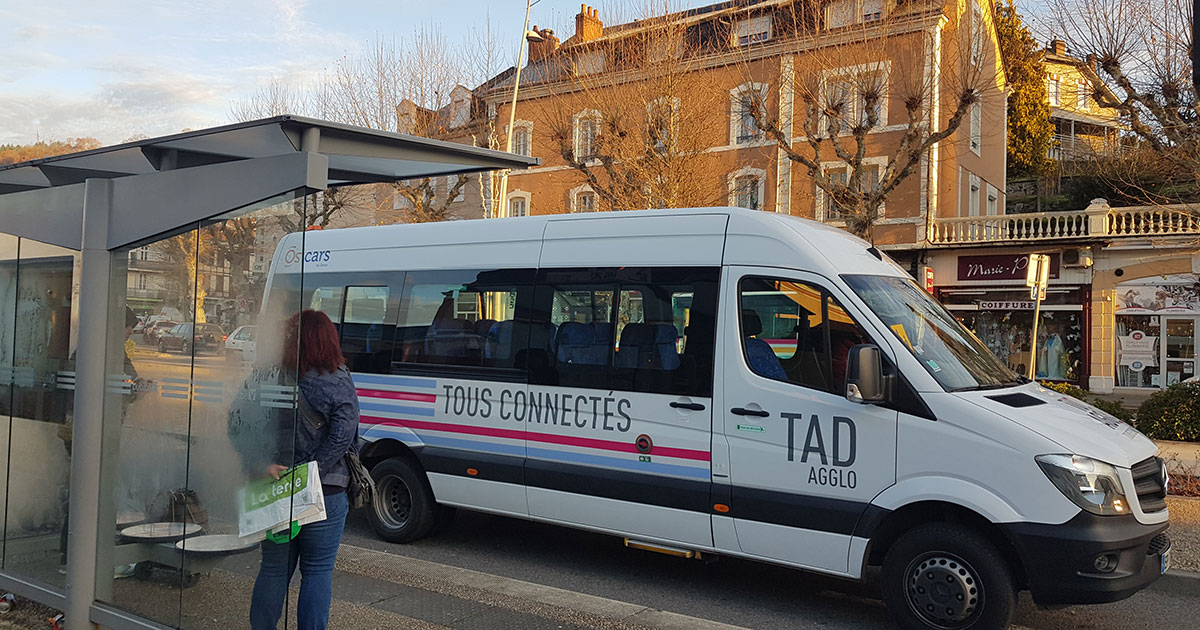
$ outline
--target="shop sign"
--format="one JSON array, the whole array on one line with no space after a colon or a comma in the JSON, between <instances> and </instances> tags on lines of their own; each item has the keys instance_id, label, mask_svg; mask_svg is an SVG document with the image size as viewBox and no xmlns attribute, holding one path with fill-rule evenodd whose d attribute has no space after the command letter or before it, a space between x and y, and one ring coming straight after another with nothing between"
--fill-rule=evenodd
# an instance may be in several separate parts
<instances>
[{"instance_id":1,"label":"shop sign","mask_svg":"<svg viewBox=\"0 0 1200 630\"><path fill-rule=\"evenodd\" d=\"M980 310L1006 310L1010 311L1021 310L1034 310L1036 304L1032 301L1025 301L1013 300L1011 301L979 301L978 306Z\"/></svg>"},{"instance_id":2,"label":"shop sign","mask_svg":"<svg viewBox=\"0 0 1200 630\"><path fill-rule=\"evenodd\" d=\"M1119 350L1119 365L1128 367L1135 372L1140 372L1148 366L1157 366L1157 355L1156 348L1157 336L1146 335L1143 331L1134 330L1127 335L1118 336Z\"/></svg>"},{"instance_id":3,"label":"shop sign","mask_svg":"<svg viewBox=\"0 0 1200 630\"><path fill-rule=\"evenodd\" d=\"M1030 257L1026 254L1008 254L1004 255L959 256L957 276L959 281L968 280L1025 280L1027 276L1027 269ZM1050 254L1049 279L1059 279L1060 254Z\"/></svg>"}]
</instances>

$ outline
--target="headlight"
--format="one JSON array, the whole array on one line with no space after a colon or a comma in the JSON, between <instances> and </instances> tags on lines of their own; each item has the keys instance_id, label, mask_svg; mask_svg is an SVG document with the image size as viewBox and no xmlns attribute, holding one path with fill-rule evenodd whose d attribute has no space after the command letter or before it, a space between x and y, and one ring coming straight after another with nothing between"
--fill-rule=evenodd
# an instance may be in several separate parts
<instances>
[{"instance_id":1,"label":"headlight","mask_svg":"<svg viewBox=\"0 0 1200 630\"><path fill-rule=\"evenodd\" d=\"M1081 508L1098 515L1119 515L1129 513L1129 505L1115 467L1109 464L1079 455L1053 454L1039 456L1035 458L1042 470L1059 490Z\"/></svg>"}]
</instances>

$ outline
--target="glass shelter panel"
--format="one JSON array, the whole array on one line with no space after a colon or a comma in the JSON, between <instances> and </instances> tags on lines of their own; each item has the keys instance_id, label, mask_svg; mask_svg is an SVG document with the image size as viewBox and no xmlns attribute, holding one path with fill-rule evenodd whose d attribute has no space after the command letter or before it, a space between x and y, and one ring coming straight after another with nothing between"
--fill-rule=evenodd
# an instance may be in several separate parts
<instances>
[{"instance_id":1,"label":"glass shelter panel","mask_svg":"<svg viewBox=\"0 0 1200 630\"><path fill-rule=\"evenodd\" d=\"M3 428L6 500L4 507L4 570L61 588L66 580L58 571L65 561L73 395L71 382L76 315L73 306L78 291L74 283L78 252L25 239L6 238L0 245L0 363L3 399L0 403L0 419L6 424Z\"/></svg>"},{"instance_id":2,"label":"glass shelter panel","mask_svg":"<svg viewBox=\"0 0 1200 630\"><path fill-rule=\"evenodd\" d=\"M102 525L98 565L98 597L101 601L167 626L187 628L246 627L250 616L251 599L262 550L286 552L289 542L263 542L267 530L280 523L271 510L282 510L283 525L305 508L289 499L269 505L252 500L272 481L268 470L293 444L297 374L281 364L288 335L290 318L302 308L329 308L329 303L301 303L302 265L273 256L277 245L303 251L303 232L288 235L305 225L307 199L286 195L197 224L186 231L114 253L109 318L129 316L141 324L139 334L110 324L107 367L111 374L125 363L129 393L110 389L106 406L102 488L109 502L101 505L102 524L111 523L107 536ZM370 316L373 304L367 295L352 316ZM295 601L284 607L285 624L295 609Z\"/></svg>"}]
</instances>

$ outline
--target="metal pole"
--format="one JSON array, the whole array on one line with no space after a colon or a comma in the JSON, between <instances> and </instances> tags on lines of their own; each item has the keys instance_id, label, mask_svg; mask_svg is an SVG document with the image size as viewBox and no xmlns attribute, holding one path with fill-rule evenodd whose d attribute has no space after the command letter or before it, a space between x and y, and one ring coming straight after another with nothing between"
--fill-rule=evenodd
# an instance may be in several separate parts
<instances>
[{"instance_id":1,"label":"metal pole","mask_svg":"<svg viewBox=\"0 0 1200 630\"><path fill-rule=\"evenodd\" d=\"M524 25L520 42L514 82L513 92L509 115L509 122L506 133L505 151L511 153L515 119L515 111L525 50L527 45L526 36L528 32L530 11L533 0L527 0ZM502 217L510 216L506 201L509 169L505 169L501 171L500 192L495 204L497 216Z\"/></svg>"},{"instance_id":2,"label":"metal pole","mask_svg":"<svg viewBox=\"0 0 1200 630\"><path fill-rule=\"evenodd\" d=\"M89 619L89 610L96 596L98 530L101 496L100 487L104 411L106 395L106 354L109 312L110 254L107 241L112 195L112 180L89 179L85 182L79 291L80 312L87 315L80 318L76 355L76 376L69 507L69 541L67 558L66 619L67 630L92 630L93 626Z\"/></svg>"},{"instance_id":3,"label":"metal pole","mask_svg":"<svg viewBox=\"0 0 1200 630\"><path fill-rule=\"evenodd\" d=\"M1036 286L1035 307L1032 330L1031 356L1030 357L1028 372L1028 379L1035 380L1038 348L1037 343L1038 326L1040 315L1040 308L1042 289Z\"/></svg>"}]
</instances>

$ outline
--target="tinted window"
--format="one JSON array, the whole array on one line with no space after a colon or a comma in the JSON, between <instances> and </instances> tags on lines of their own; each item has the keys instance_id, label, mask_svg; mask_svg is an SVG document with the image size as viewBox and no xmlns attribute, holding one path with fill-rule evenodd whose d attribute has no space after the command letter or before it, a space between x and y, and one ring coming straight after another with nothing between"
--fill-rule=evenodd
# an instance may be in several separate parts
<instances>
[{"instance_id":1,"label":"tinted window","mask_svg":"<svg viewBox=\"0 0 1200 630\"><path fill-rule=\"evenodd\" d=\"M517 316L532 293L532 271L509 270L500 271L455 270L407 273L404 285L395 338L393 369L406 370L459 366L470 368L523 368L527 357L528 326Z\"/></svg>"},{"instance_id":2,"label":"tinted window","mask_svg":"<svg viewBox=\"0 0 1200 630\"><path fill-rule=\"evenodd\" d=\"M352 372L387 373L390 369L395 318L398 306L398 285L405 274L394 272L390 273L353 273L315 274L305 280L300 302L310 308L324 312L336 325L347 366ZM253 339L253 330L248 330L244 338Z\"/></svg>"},{"instance_id":3,"label":"tinted window","mask_svg":"<svg viewBox=\"0 0 1200 630\"><path fill-rule=\"evenodd\" d=\"M530 380L542 384L710 397L711 389L718 270L703 268L605 268L542 271L536 294L534 319L530 335Z\"/></svg>"},{"instance_id":4,"label":"tinted window","mask_svg":"<svg viewBox=\"0 0 1200 630\"><path fill-rule=\"evenodd\" d=\"M841 395L845 384L846 363L850 348L860 343L869 343L869 338L862 329L827 291L805 282L766 278L744 278L739 284L739 300L744 353L749 368L758 375Z\"/></svg>"},{"instance_id":5,"label":"tinted window","mask_svg":"<svg viewBox=\"0 0 1200 630\"><path fill-rule=\"evenodd\" d=\"M343 287L339 286L332 287L321 287L313 289L308 308L321 311L328 315L335 324L340 323L341 319L342 297Z\"/></svg>"}]
</instances>

